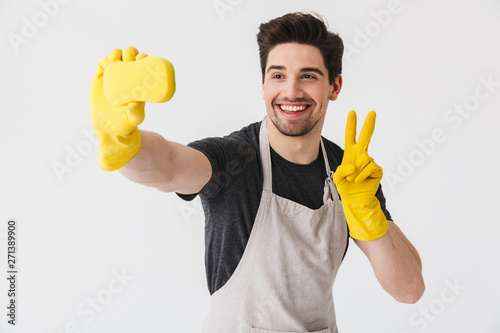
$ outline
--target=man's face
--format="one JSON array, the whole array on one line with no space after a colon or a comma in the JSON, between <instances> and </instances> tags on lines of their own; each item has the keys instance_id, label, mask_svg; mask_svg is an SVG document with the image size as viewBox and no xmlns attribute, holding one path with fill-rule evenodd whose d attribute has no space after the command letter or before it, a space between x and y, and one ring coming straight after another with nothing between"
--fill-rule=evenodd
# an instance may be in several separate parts
<instances>
[{"instance_id":1,"label":"man's face","mask_svg":"<svg viewBox=\"0 0 500 333\"><path fill-rule=\"evenodd\" d=\"M321 120L320 127L323 122L329 100L335 100L340 92L342 80L340 74L333 84L329 83L328 71L324 64L323 56L318 48L309 45L294 43L277 44L269 53L265 73L262 94L266 104L268 116L276 128L283 134L289 136L301 136L309 133Z\"/></svg>"}]
</instances>

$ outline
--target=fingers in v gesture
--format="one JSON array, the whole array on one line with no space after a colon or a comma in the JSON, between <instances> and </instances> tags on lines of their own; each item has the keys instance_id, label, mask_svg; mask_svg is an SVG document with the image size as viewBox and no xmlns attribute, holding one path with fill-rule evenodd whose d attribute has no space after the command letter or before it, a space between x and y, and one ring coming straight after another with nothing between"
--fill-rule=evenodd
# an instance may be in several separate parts
<instances>
[{"instance_id":1,"label":"fingers in v gesture","mask_svg":"<svg viewBox=\"0 0 500 333\"><path fill-rule=\"evenodd\" d=\"M357 141L356 140L356 135L357 119L355 111L350 111L347 120L345 136L345 148L343 160L341 165L338 169L338 174L336 178L336 182L342 182L345 178L349 181L354 181L357 183L364 181L367 177L376 178L382 178L382 170L373 160L368 154L368 146L374 131L376 115L374 111L369 112L366 118Z\"/></svg>"},{"instance_id":2,"label":"fingers in v gesture","mask_svg":"<svg viewBox=\"0 0 500 333\"><path fill-rule=\"evenodd\" d=\"M345 140L345 150L353 150L356 152L367 152L368 146L370 142L375 126L376 113L373 111L369 112L366 118L359 136L358 140L356 142L356 135L357 117L355 111L350 111L348 115L346 127Z\"/></svg>"}]
</instances>

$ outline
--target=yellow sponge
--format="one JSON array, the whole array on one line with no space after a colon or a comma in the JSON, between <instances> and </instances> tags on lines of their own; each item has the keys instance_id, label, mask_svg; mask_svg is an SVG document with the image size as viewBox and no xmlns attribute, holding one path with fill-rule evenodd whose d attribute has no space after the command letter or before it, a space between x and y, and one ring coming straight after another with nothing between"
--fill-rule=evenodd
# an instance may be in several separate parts
<instances>
[{"instance_id":1,"label":"yellow sponge","mask_svg":"<svg viewBox=\"0 0 500 333\"><path fill-rule=\"evenodd\" d=\"M175 76L172 64L168 60L158 57L151 56L135 61L115 61L106 66L103 76L104 90L105 96L109 103L118 106L134 101L161 103L168 101L173 95L175 91Z\"/></svg>"}]
</instances>

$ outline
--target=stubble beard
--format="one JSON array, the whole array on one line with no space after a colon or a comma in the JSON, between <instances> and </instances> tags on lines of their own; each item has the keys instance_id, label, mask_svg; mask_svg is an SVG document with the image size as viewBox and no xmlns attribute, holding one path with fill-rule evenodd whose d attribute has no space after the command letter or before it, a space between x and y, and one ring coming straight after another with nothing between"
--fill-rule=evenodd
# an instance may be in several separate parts
<instances>
[{"instance_id":1,"label":"stubble beard","mask_svg":"<svg viewBox=\"0 0 500 333\"><path fill-rule=\"evenodd\" d=\"M286 136L295 137L303 136L309 133L316 125L320 121L321 117L318 117L318 120L313 118L317 111L318 106L315 101L311 100L303 101L294 101L297 102L301 102L306 103L311 105L312 109L309 113L306 119L300 119L295 122L298 124L291 124L288 126L281 120L276 109L279 106L276 106L277 103L273 100L271 103L271 108L273 117L269 117L273 123L280 133ZM294 119L289 122L293 123Z\"/></svg>"}]
</instances>

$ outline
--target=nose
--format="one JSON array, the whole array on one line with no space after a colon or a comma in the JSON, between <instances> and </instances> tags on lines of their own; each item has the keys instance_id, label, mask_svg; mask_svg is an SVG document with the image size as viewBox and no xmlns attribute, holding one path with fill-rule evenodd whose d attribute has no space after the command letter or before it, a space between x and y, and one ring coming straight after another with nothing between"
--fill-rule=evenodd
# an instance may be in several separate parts
<instances>
[{"instance_id":1,"label":"nose","mask_svg":"<svg viewBox=\"0 0 500 333\"><path fill-rule=\"evenodd\" d=\"M301 87L300 82L297 78L289 78L286 82L284 88L283 94L284 96L292 101L295 99L304 97L304 93Z\"/></svg>"}]
</instances>

